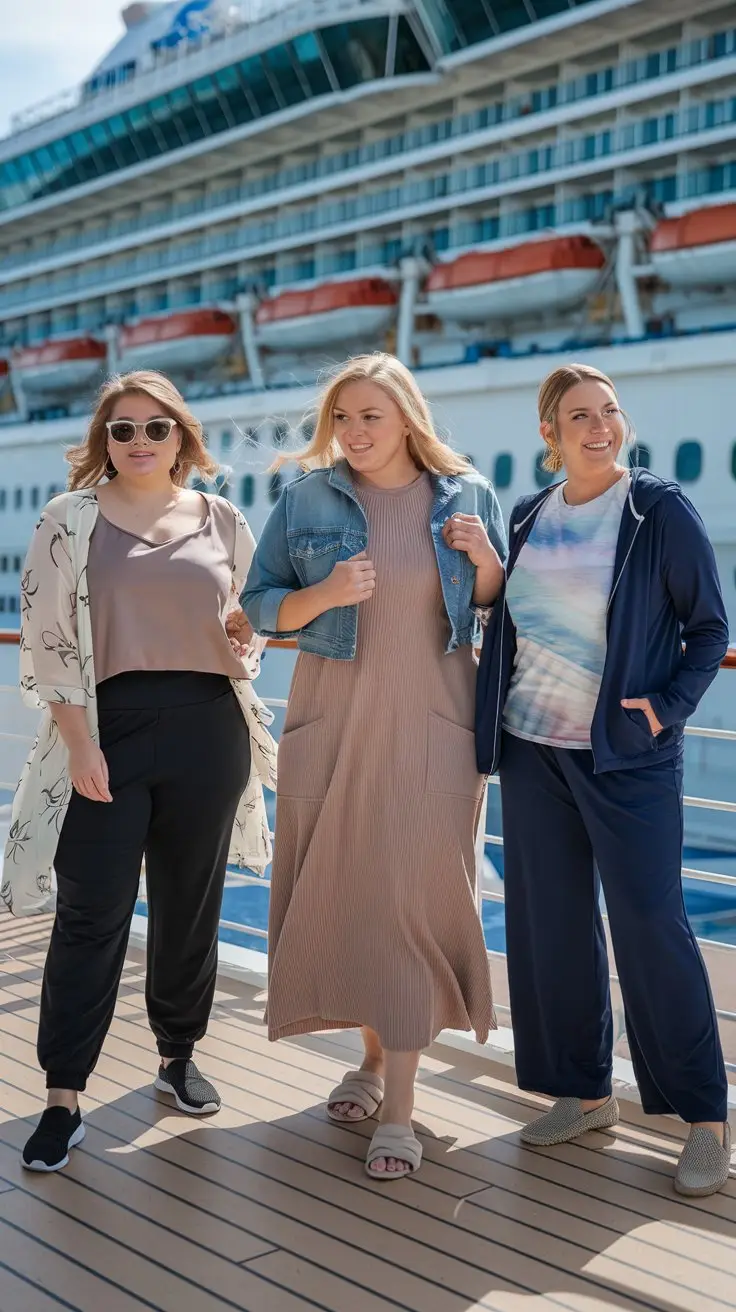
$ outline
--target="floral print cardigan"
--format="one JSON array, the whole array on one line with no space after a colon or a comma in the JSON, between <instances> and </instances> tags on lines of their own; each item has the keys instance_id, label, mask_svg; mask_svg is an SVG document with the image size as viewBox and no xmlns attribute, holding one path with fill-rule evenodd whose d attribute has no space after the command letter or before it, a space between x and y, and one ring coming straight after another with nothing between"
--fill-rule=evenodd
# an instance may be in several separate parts
<instances>
[{"instance_id":1,"label":"floral print cardigan","mask_svg":"<svg viewBox=\"0 0 736 1312\"><path fill-rule=\"evenodd\" d=\"M30 546L21 583L20 685L24 703L43 710L37 737L18 784L12 808L10 833L6 844L0 896L14 915L23 916L53 910L52 873L57 845L72 791L66 748L48 708L51 702L85 706L90 734L95 742L99 741L87 573L89 543L99 510L95 491L62 493L45 507ZM274 718L254 692L250 680L258 671L263 640L257 638L243 664L248 677L231 681L250 733L252 762L250 778L235 819L228 861L263 873L271 857L271 844L262 787L276 790L276 746L267 728ZM235 608L253 553L253 538L242 515L233 507L236 526L231 598Z\"/></svg>"}]
</instances>

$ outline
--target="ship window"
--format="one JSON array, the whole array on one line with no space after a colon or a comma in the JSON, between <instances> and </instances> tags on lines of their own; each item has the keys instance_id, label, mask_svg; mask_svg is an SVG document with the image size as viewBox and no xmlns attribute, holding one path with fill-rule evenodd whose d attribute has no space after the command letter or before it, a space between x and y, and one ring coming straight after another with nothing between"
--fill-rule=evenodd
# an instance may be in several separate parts
<instances>
[{"instance_id":1,"label":"ship window","mask_svg":"<svg viewBox=\"0 0 736 1312\"><path fill-rule=\"evenodd\" d=\"M551 485L555 481L556 475L543 468L543 463L546 453L545 451L540 451L535 458L534 467L534 476L536 484L540 488L545 488Z\"/></svg>"},{"instance_id":2,"label":"ship window","mask_svg":"<svg viewBox=\"0 0 736 1312\"><path fill-rule=\"evenodd\" d=\"M7 501L7 493L4 488L0 490L0 511L4 511L6 509Z\"/></svg>"},{"instance_id":3,"label":"ship window","mask_svg":"<svg viewBox=\"0 0 736 1312\"><path fill-rule=\"evenodd\" d=\"M12 613L16 613L18 609L18 598L14 595L8 598L8 610Z\"/></svg>"},{"instance_id":4,"label":"ship window","mask_svg":"<svg viewBox=\"0 0 736 1312\"><path fill-rule=\"evenodd\" d=\"M313 95L321 95L331 91L331 85L315 34L307 33L295 38L292 43L302 74L305 78Z\"/></svg>"},{"instance_id":5,"label":"ship window","mask_svg":"<svg viewBox=\"0 0 736 1312\"><path fill-rule=\"evenodd\" d=\"M7 573L8 571L9 560L7 555L3 555L0 559L0 572Z\"/></svg>"},{"instance_id":6,"label":"ship window","mask_svg":"<svg viewBox=\"0 0 736 1312\"><path fill-rule=\"evenodd\" d=\"M286 444L289 438L289 426L284 423L274 423L272 430L272 437L273 445L280 448Z\"/></svg>"},{"instance_id":7,"label":"ship window","mask_svg":"<svg viewBox=\"0 0 736 1312\"><path fill-rule=\"evenodd\" d=\"M15 555L13 559L13 567L15 573L20 573L22 565L22 557L19 555Z\"/></svg>"},{"instance_id":8,"label":"ship window","mask_svg":"<svg viewBox=\"0 0 736 1312\"><path fill-rule=\"evenodd\" d=\"M18 509L22 508L23 502L23 489L20 487L16 487L14 493L14 508Z\"/></svg>"},{"instance_id":9,"label":"ship window","mask_svg":"<svg viewBox=\"0 0 736 1312\"><path fill-rule=\"evenodd\" d=\"M492 480L495 487L500 490L504 490L511 486L513 475L513 456L509 453L501 453L495 457Z\"/></svg>"},{"instance_id":10,"label":"ship window","mask_svg":"<svg viewBox=\"0 0 736 1312\"><path fill-rule=\"evenodd\" d=\"M695 482L700 476L702 471L703 453L701 442L693 440L681 442L676 451L675 475L678 481L684 483Z\"/></svg>"},{"instance_id":11,"label":"ship window","mask_svg":"<svg viewBox=\"0 0 736 1312\"><path fill-rule=\"evenodd\" d=\"M221 433L221 450L224 452L229 451L232 447L233 438L232 431L226 430Z\"/></svg>"},{"instance_id":12,"label":"ship window","mask_svg":"<svg viewBox=\"0 0 736 1312\"><path fill-rule=\"evenodd\" d=\"M4 596L0 596L0 613L5 612L6 606L6 599Z\"/></svg>"},{"instance_id":13,"label":"ship window","mask_svg":"<svg viewBox=\"0 0 736 1312\"><path fill-rule=\"evenodd\" d=\"M53 484L53 483L49 485L47 492L47 500L51 501L50 500L64 490L60 485Z\"/></svg>"},{"instance_id":14,"label":"ship window","mask_svg":"<svg viewBox=\"0 0 736 1312\"><path fill-rule=\"evenodd\" d=\"M283 480L280 474L276 472L269 476L268 487L268 496L269 500L273 505L277 502L281 494L283 484Z\"/></svg>"},{"instance_id":15,"label":"ship window","mask_svg":"<svg viewBox=\"0 0 736 1312\"><path fill-rule=\"evenodd\" d=\"M240 496L240 505L245 508L249 508L254 504L255 498L255 480L253 475L246 475L241 479Z\"/></svg>"},{"instance_id":16,"label":"ship window","mask_svg":"<svg viewBox=\"0 0 736 1312\"><path fill-rule=\"evenodd\" d=\"M349 23L336 24L320 33L331 64L342 89L381 78L384 74L388 41L388 18L378 18Z\"/></svg>"},{"instance_id":17,"label":"ship window","mask_svg":"<svg viewBox=\"0 0 736 1312\"><path fill-rule=\"evenodd\" d=\"M647 470L651 468L651 450L649 446L643 443L635 442L632 446L630 452L630 464L632 468L642 468Z\"/></svg>"}]
</instances>

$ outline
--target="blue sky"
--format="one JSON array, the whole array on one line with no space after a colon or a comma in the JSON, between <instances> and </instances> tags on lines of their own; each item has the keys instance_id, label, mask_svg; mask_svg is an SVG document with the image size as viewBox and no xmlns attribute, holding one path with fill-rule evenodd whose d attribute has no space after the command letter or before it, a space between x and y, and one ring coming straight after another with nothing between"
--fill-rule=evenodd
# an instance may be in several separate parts
<instances>
[{"instance_id":1,"label":"blue sky","mask_svg":"<svg viewBox=\"0 0 736 1312\"><path fill-rule=\"evenodd\" d=\"M79 83L125 31L120 14L127 0L0 0L3 15L0 45L0 136L9 133L11 115Z\"/></svg>"}]
</instances>

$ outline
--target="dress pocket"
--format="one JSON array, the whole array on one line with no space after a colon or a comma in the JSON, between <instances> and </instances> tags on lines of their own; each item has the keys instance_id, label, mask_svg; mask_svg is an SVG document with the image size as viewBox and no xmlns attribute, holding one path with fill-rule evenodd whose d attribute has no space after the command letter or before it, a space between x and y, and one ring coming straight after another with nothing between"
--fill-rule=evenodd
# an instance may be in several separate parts
<instances>
[{"instance_id":1,"label":"dress pocket","mask_svg":"<svg viewBox=\"0 0 736 1312\"><path fill-rule=\"evenodd\" d=\"M474 733L430 711L428 717L426 791L431 793L462 797L479 801L483 793L484 779L477 769L475 738Z\"/></svg>"},{"instance_id":2,"label":"dress pocket","mask_svg":"<svg viewBox=\"0 0 736 1312\"><path fill-rule=\"evenodd\" d=\"M278 797L308 800L323 800L326 795L332 774L333 762L328 746L324 716L282 733L278 745Z\"/></svg>"}]
</instances>

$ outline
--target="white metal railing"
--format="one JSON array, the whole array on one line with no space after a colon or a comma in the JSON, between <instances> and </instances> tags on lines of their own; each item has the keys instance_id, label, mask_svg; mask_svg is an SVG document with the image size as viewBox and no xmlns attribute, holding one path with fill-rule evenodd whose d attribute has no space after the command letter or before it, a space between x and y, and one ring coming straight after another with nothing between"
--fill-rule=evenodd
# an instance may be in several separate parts
<instances>
[{"instance_id":1,"label":"white metal railing","mask_svg":"<svg viewBox=\"0 0 736 1312\"><path fill-rule=\"evenodd\" d=\"M33 731L20 722L25 718L27 722L34 719L34 714L21 706L17 686L0 684L0 696L8 709L8 698L14 713L12 729L0 728L0 746L5 743L13 744L13 769L9 771L5 752L0 757L0 791L14 791L21 765L33 741ZM683 866L682 875L695 882L722 885L736 889L736 876L722 873ZM736 801L712 799L686 795L683 802L687 807L711 810L736 814ZM265 876L260 876L229 868L227 878L229 886L256 887L271 890L271 880ZM685 730L688 737L736 743L736 730L689 726ZM267 929L221 917L219 924L221 929L267 942ZM480 897L483 902L504 903L503 889L487 889L480 885ZM286 710L288 698L264 698L264 703L274 710ZM736 1012L716 1006L716 1014L720 1021L736 1022ZM483 845L504 846L501 834L484 833ZM731 649L722 665L725 670L736 670L736 649ZM281 641L271 644L277 648L294 649L296 645L293 641ZM17 635L0 632L0 645L8 641L17 642ZM736 945L717 942L718 949L736 952ZM736 1074L736 1061L726 1060L728 1073ZM510 1010L505 1004L496 1003L496 1010L508 1015ZM489 784L499 786L499 776L490 776ZM145 902L145 883L142 879L140 897ZM698 938L702 946L713 945L713 941ZM610 980L618 984L618 976L611 971ZM7 723L6 716L1 712L0 724Z\"/></svg>"}]
</instances>

